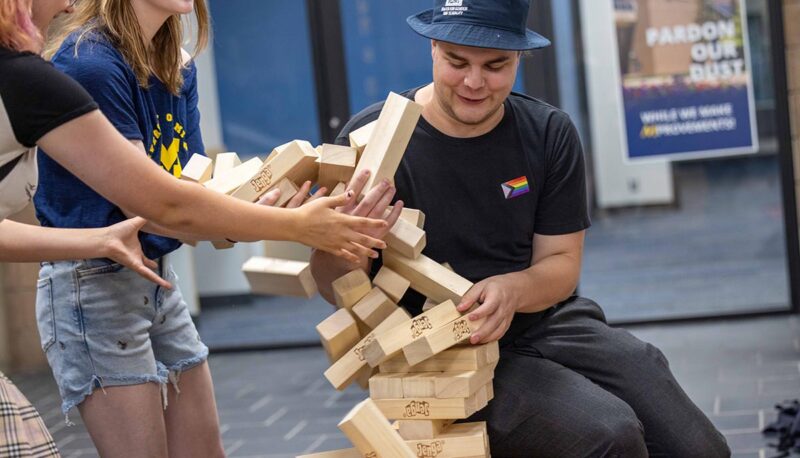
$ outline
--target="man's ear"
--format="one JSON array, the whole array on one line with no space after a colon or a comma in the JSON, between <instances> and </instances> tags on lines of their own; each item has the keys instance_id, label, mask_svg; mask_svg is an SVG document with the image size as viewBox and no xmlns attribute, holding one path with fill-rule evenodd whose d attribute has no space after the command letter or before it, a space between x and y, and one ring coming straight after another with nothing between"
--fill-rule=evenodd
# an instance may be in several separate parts
<instances>
[{"instance_id":1,"label":"man's ear","mask_svg":"<svg viewBox=\"0 0 800 458\"><path fill-rule=\"evenodd\" d=\"M438 42L435 40L431 40L431 55L432 59L435 59L435 54L437 47Z\"/></svg>"}]
</instances>

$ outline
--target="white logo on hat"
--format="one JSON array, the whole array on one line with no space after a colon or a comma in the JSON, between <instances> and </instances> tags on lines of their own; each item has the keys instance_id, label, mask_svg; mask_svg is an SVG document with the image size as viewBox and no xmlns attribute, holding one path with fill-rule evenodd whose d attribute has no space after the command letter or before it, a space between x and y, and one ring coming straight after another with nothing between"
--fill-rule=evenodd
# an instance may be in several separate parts
<instances>
[{"instance_id":1,"label":"white logo on hat","mask_svg":"<svg viewBox=\"0 0 800 458\"><path fill-rule=\"evenodd\" d=\"M463 0L446 0L445 6L462 6L463 2Z\"/></svg>"},{"instance_id":2,"label":"white logo on hat","mask_svg":"<svg viewBox=\"0 0 800 458\"><path fill-rule=\"evenodd\" d=\"M442 9L442 14L445 16L459 16L464 14L464 12L468 11L468 7L463 6L463 0L446 0L445 5Z\"/></svg>"}]
</instances>

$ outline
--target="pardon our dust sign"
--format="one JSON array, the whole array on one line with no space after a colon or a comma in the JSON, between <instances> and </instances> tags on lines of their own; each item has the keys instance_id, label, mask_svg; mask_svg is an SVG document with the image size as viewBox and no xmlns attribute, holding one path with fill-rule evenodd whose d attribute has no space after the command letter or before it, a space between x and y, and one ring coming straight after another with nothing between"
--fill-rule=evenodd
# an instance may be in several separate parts
<instances>
[{"instance_id":1,"label":"pardon our dust sign","mask_svg":"<svg viewBox=\"0 0 800 458\"><path fill-rule=\"evenodd\" d=\"M744 0L613 0L614 4L627 144L627 158L633 160L660 157L684 159L755 152L758 148Z\"/></svg>"}]
</instances>

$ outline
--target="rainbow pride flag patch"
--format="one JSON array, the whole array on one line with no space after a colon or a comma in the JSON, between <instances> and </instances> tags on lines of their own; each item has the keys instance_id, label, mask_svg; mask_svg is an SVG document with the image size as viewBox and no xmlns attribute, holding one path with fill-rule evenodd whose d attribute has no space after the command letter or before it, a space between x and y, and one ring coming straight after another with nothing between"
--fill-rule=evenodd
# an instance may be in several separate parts
<instances>
[{"instance_id":1,"label":"rainbow pride flag patch","mask_svg":"<svg viewBox=\"0 0 800 458\"><path fill-rule=\"evenodd\" d=\"M529 192L530 190L529 184L526 176L521 176L521 177L511 180L501 185L505 198L508 199L516 198Z\"/></svg>"}]
</instances>

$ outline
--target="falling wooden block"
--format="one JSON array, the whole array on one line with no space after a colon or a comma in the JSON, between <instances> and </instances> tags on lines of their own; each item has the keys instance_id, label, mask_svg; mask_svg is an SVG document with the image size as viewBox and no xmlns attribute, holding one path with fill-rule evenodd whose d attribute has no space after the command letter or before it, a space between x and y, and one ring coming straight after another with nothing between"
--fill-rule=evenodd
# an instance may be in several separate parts
<instances>
[{"instance_id":1,"label":"falling wooden block","mask_svg":"<svg viewBox=\"0 0 800 458\"><path fill-rule=\"evenodd\" d=\"M411 100L395 93L390 93L384 104L374 129L356 167L355 175L366 169L371 171L369 178L361 193L360 198L385 178L393 182L394 176L418 121L423 107Z\"/></svg>"},{"instance_id":2,"label":"falling wooden block","mask_svg":"<svg viewBox=\"0 0 800 458\"><path fill-rule=\"evenodd\" d=\"M339 309L316 326L316 330L320 336L322 344L331 362L335 362L357 343L361 339L355 320L347 309Z\"/></svg>"},{"instance_id":3,"label":"falling wooden block","mask_svg":"<svg viewBox=\"0 0 800 458\"><path fill-rule=\"evenodd\" d=\"M390 299L396 303L399 303L401 298L404 296L410 285L410 281L401 276L386 266L383 265L373 280L373 284L381 289Z\"/></svg>"},{"instance_id":4,"label":"falling wooden block","mask_svg":"<svg viewBox=\"0 0 800 458\"><path fill-rule=\"evenodd\" d=\"M319 164L319 177L318 184L332 190L339 182L349 182L353 175L357 161L357 152L355 148L351 147L328 144L323 144L320 149Z\"/></svg>"},{"instance_id":5,"label":"falling wooden block","mask_svg":"<svg viewBox=\"0 0 800 458\"><path fill-rule=\"evenodd\" d=\"M434 301L443 302L449 299L458 304L463 296L472 286L472 282L449 270L428 257L421 255L415 260L402 255L392 249L387 249L382 251L384 264L402 276L410 281L411 288Z\"/></svg>"},{"instance_id":6,"label":"falling wooden block","mask_svg":"<svg viewBox=\"0 0 800 458\"><path fill-rule=\"evenodd\" d=\"M370 330L374 329L387 317L393 313L397 306L382 290L376 287L371 290L360 300L352 307L352 312L364 323L368 326Z\"/></svg>"},{"instance_id":7,"label":"falling wooden block","mask_svg":"<svg viewBox=\"0 0 800 458\"><path fill-rule=\"evenodd\" d=\"M407 441L412 440L420 440L433 439L443 433L446 427L453 422L450 420L397 420L398 431L402 438Z\"/></svg>"},{"instance_id":8,"label":"falling wooden block","mask_svg":"<svg viewBox=\"0 0 800 458\"><path fill-rule=\"evenodd\" d=\"M403 219L398 219L386 235L385 240L388 246L393 250L409 258L415 259L419 257L426 245L426 234L422 229Z\"/></svg>"},{"instance_id":9,"label":"falling wooden block","mask_svg":"<svg viewBox=\"0 0 800 458\"><path fill-rule=\"evenodd\" d=\"M489 457L487 430L485 422L477 423L458 423L448 427L434 438L424 438L413 440L405 440L406 444L413 450L418 457L459 458Z\"/></svg>"},{"instance_id":10,"label":"falling wooden block","mask_svg":"<svg viewBox=\"0 0 800 458\"><path fill-rule=\"evenodd\" d=\"M425 219L425 215L422 211L415 209L403 207L401 211L400 218L416 226L421 229L425 228L424 227ZM384 214L386 217L393 210L393 206L388 206Z\"/></svg>"},{"instance_id":11,"label":"falling wooden block","mask_svg":"<svg viewBox=\"0 0 800 458\"><path fill-rule=\"evenodd\" d=\"M347 184L343 182L339 182L333 189L330 193L329 196L334 197L345 192L347 188Z\"/></svg>"},{"instance_id":12,"label":"falling wooden block","mask_svg":"<svg viewBox=\"0 0 800 458\"><path fill-rule=\"evenodd\" d=\"M332 286L336 305L341 308L345 308L349 309L370 292L372 288L369 278L365 272L360 269L356 269L333 281Z\"/></svg>"},{"instance_id":13,"label":"falling wooden block","mask_svg":"<svg viewBox=\"0 0 800 458\"><path fill-rule=\"evenodd\" d=\"M380 364L381 373L437 372L475 371L497 362L500 357L498 341L485 344L457 346L444 351L414 366L409 365L402 353Z\"/></svg>"},{"instance_id":14,"label":"falling wooden block","mask_svg":"<svg viewBox=\"0 0 800 458\"><path fill-rule=\"evenodd\" d=\"M276 186L280 191L280 195L274 206L277 207L283 207L298 193L299 189L296 184L287 178L282 178Z\"/></svg>"},{"instance_id":15,"label":"falling wooden block","mask_svg":"<svg viewBox=\"0 0 800 458\"><path fill-rule=\"evenodd\" d=\"M437 373L418 373L406 374L401 377L403 390L403 398L430 398L435 397L436 390L435 387L435 377L442 373L435 372Z\"/></svg>"},{"instance_id":16,"label":"falling wooden block","mask_svg":"<svg viewBox=\"0 0 800 458\"><path fill-rule=\"evenodd\" d=\"M381 458L416 458L416 456L406 444L395 429L391 427L386 418L371 399L366 399L354 407L339 424L339 428L348 438L359 451L366 454L378 452Z\"/></svg>"},{"instance_id":17,"label":"falling wooden block","mask_svg":"<svg viewBox=\"0 0 800 458\"><path fill-rule=\"evenodd\" d=\"M296 183L301 183L307 180L315 180L318 172L318 167L316 163L317 155L310 143L297 140L292 142L281 151L277 153L232 194L235 197L245 201L254 202L281 180L286 178Z\"/></svg>"},{"instance_id":18,"label":"falling wooden block","mask_svg":"<svg viewBox=\"0 0 800 458\"><path fill-rule=\"evenodd\" d=\"M404 374L376 374L371 377L369 381L369 388L370 398L375 399L381 399L404 398L403 383Z\"/></svg>"},{"instance_id":19,"label":"falling wooden block","mask_svg":"<svg viewBox=\"0 0 800 458\"><path fill-rule=\"evenodd\" d=\"M413 366L466 340L485 322L486 316L474 321L470 320L468 316L464 316L434 330L428 334L407 344L403 348L403 352L407 362Z\"/></svg>"},{"instance_id":20,"label":"falling wooden block","mask_svg":"<svg viewBox=\"0 0 800 458\"><path fill-rule=\"evenodd\" d=\"M344 449L321 452L303 455L299 455L295 458L367 458L368 455L361 453L358 449L354 448L347 448L349 449ZM377 454L373 454L371 458L378 458Z\"/></svg>"},{"instance_id":21,"label":"falling wooden block","mask_svg":"<svg viewBox=\"0 0 800 458\"><path fill-rule=\"evenodd\" d=\"M209 158L201 154L193 154L182 171L181 178L183 180L202 184L210 179L212 175L213 165L213 161Z\"/></svg>"},{"instance_id":22,"label":"falling wooden block","mask_svg":"<svg viewBox=\"0 0 800 458\"><path fill-rule=\"evenodd\" d=\"M454 303L448 300L436 307L405 322L399 324L384 332L377 332L374 339L368 346L365 351L366 360L370 366L375 367L415 340L423 337L432 332L437 328L444 325L461 316Z\"/></svg>"},{"instance_id":23,"label":"falling wooden block","mask_svg":"<svg viewBox=\"0 0 800 458\"><path fill-rule=\"evenodd\" d=\"M305 262L263 257L252 257L242 266L242 270L247 278L253 293L258 294L297 296L311 298L317 291L316 284L311 274L309 262Z\"/></svg>"},{"instance_id":24,"label":"falling wooden block","mask_svg":"<svg viewBox=\"0 0 800 458\"><path fill-rule=\"evenodd\" d=\"M410 319L410 315L402 308L398 307L395 311L380 324L373 332L368 334L364 337L353 347L327 369L324 374L326 378L337 390L341 390L351 383L367 365L364 353L365 347L374 340L376 334L393 327Z\"/></svg>"},{"instance_id":25,"label":"falling wooden block","mask_svg":"<svg viewBox=\"0 0 800 458\"><path fill-rule=\"evenodd\" d=\"M438 305L438 303L428 298L426 298L426 300L423 305L422 307L422 311L424 312L429 310L437 305Z\"/></svg>"},{"instance_id":26,"label":"falling wooden block","mask_svg":"<svg viewBox=\"0 0 800 458\"><path fill-rule=\"evenodd\" d=\"M216 177L220 176L229 171L242 164L242 163L237 153L231 152L217 154L214 161L213 176Z\"/></svg>"},{"instance_id":27,"label":"falling wooden block","mask_svg":"<svg viewBox=\"0 0 800 458\"><path fill-rule=\"evenodd\" d=\"M350 146L356 149L357 151L358 158L360 158L364 150L369 142L376 125L377 125L377 120L369 123L351 132L349 135Z\"/></svg>"},{"instance_id":28,"label":"falling wooden block","mask_svg":"<svg viewBox=\"0 0 800 458\"><path fill-rule=\"evenodd\" d=\"M383 414L390 419L404 420L463 419L467 418L487 404L479 404L479 400L486 397L485 393L480 392L468 398L451 398L447 399L427 398L381 399L374 399L375 403Z\"/></svg>"},{"instance_id":29,"label":"falling wooden block","mask_svg":"<svg viewBox=\"0 0 800 458\"><path fill-rule=\"evenodd\" d=\"M232 249L235 245L235 243L227 240L222 240L220 241L211 241L212 246L216 249L219 250Z\"/></svg>"},{"instance_id":30,"label":"falling wooden block","mask_svg":"<svg viewBox=\"0 0 800 458\"><path fill-rule=\"evenodd\" d=\"M474 394L482 387L492 382L497 362L494 362L480 369L473 371L449 372L442 373L434 378L434 397L441 398L468 397Z\"/></svg>"},{"instance_id":31,"label":"falling wooden block","mask_svg":"<svg viewBox=\"0 0 800 458\"><path fill-rule=\"evenodd\" d=\"M224 194L230 194L247 182L256 174L263 164L261 160L257 158L253 158L231 169L214 176L211 180L207 181L202 185L209 189Z\"/></svg>"}]
</instances>

